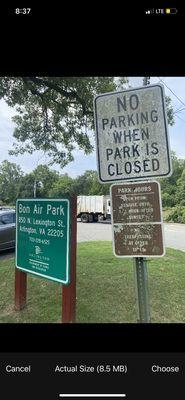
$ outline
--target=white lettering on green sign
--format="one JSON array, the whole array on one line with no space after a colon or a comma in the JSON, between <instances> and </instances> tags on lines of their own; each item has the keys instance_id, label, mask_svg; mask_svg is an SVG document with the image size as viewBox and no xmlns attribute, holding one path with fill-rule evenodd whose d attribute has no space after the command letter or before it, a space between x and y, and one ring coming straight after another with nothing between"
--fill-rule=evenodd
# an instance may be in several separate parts
<instances>
[{"instance_id":1,"label":"white lettering on green sign","mask_svg":"<svg viewBox=\"0 0 185 400\"><path fill-rule=\"evenodd\" d=\"M21 269L24 271L65 284L69 284L69 267L70 263L69 244L69 235L70 223L69 219L70 211L70 203L68 199L24 199L17 200L16 225L16 267Z\"/></svg>"}]
</instances>

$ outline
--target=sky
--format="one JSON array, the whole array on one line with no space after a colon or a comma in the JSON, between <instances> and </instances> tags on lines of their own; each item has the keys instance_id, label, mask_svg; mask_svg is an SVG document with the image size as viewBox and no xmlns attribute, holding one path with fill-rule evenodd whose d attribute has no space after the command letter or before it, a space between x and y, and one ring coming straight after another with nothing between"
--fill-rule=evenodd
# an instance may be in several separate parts
<instances>
[{"instance_id":1,"label":"sky","mask_svg":"<svg viewBox=\"0 0 185 400\"><path fill-rule=\"evenodd\" d=\"M165 93L171 97L174 112L177 110L183 110L175 113L175 124L171 127L170 125L169 128L170 149L175 151L177 156L180 158L185 158L185 77L150 77L150 84L160 83L164 85ZM14 143L13 133L15 126L11 120L12 116L16 114L16 111L8 106L3 99L0 102L0 163L4 160L8 160L17 164L20 166L24 173L29 173L40 164L46 164L50 160L42 155L44 154L40 152L34 152L34 155L26 154L17 156L11 156L7 153L12 147L13 141ZM90 155L84 155L83 150L76 150L73 152L74 162L72 162L62 169L57 165L53 165L51 168L56 170L63 174L64 173L68 173L73 178L82 174L87 170L97 170L96 157L96 153L95 149ZM138 87L143 85L143 77L129 77L129 83L133 88Z\"/></svg>"}]
</instances>

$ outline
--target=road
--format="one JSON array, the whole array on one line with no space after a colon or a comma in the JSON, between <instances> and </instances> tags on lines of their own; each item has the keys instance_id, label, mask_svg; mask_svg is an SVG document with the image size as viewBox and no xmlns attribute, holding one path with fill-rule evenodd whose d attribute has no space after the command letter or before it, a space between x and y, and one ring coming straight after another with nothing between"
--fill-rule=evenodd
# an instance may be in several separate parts
<instances>
[{"instance_id":1,"label":"road","mask_svg":"<svg viewBox=\"0 0 185 400\"><path fill-rule=\"evenodd\" d=\"M112 240L111 228L111 224L96 223L86 224L78 222L77 226L78 238L78 242L86 241L103 240ZM185 251L185 224L176 224L164 223L164 236L165 246Z\"/></svg>"},{"instance_id":2,"label":"road","mask_svg":"<svg viewBox=\"0 0 185 400\"><path fill-rule=\"evenodd\" d=\"M77 222L77 242L92 241L111 241L112 239L111 224L105 223L85 223ZM169 224L164 224L164 236L165 246L180 250L185 251L185 224L173 224L167 223ZM0 259L4 259L9 258L14 256L14 251L10 250L0 254Z\"/></svg>"},{"instance_id":3,"label":"road","mask_svg":"<svg viewBox=\"0 0 185 400\"><path fill-rule=\"evenodd\" d=\"M185 224L173 224L167 223L169 224L164 224L164 236L165 246L168 247L185 251Z\"/></svg>"},{"instance_id":4,"label":"road","mask_svg":"<svg viewBox=\"0 0 185 400\"><path fill-rule=\"evenodd\" d=\"M14 257L15 253L13 249L9 249L11 250L7 250L0 253L0 258L1 260L10 258Z\"/></svg>"}]
</instances>

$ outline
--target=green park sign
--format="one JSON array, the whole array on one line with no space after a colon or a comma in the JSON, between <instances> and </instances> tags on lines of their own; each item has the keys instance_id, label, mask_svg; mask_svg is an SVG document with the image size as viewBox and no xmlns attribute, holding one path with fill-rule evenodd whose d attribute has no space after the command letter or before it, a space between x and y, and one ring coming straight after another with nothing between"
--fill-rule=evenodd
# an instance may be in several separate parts
<instances>
[{"instance_id":1,"label":"green park sign","mask_svg":"<svg viewBox=\"0 0 185 400\"><path fill-rule=\"evenodd\" d=\"M23 271L64 284L68 284L70 281L69 267L70 268L69 246L70 234L70 201L67 199L37 199L18 199L16 206L16 267Z\"/></svg>"}]
</instances>

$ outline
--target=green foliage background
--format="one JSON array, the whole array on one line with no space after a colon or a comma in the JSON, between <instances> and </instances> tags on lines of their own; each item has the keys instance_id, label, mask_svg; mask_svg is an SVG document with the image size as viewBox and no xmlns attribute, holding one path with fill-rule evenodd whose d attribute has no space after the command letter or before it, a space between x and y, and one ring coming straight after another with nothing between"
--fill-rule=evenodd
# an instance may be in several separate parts
<instances>
[{"instance_id":1,"label":"green foliage background","mask_svg":"<svg viewBox=\"0 0 185 400\"><path fill-rule=\"evenodd\" d=\"M32 154L36 151L41 150L50 157L50 165L57 164L63 167L74 159L73 152L74 149L84 150L85 155L93 152L93 144L91 138L91 131L94 130L93 105L94 98L97 94L110 92L125 89L125 84L128 83L128 78L124 77L54 77L33 76L29 77L0 77L0 99L4 99L8 106L15 108L16 114L12 119L15 125L13 136L16 139L10 152L13 155L23 154L26 152ZM173 111L170 97L166 96L166 104L168 124L174 125Z\"/></svg>"},{"instance_id":2,"label":"green foliage background","mask_svg":"<svg viewBox=\"0 0 185 400\"><path fill-rule=\"evenodd\" d=\"M15 125L14 133L15 143L9 153L13 155L28 153L32 154L36 151L42 151L44 155L50 156L48 165L39 165L30 173L24 174L20 166L7 160L3 161L0 166L0 202L7 204L15 204L16 198L26 198L33 197L35 189L37 197L59 197L63 194L90 195L100 195L109 194L109 184L103 185L99 183L96 171L88 170L83 174L74 179L67 174L62 174L62 168L74 160L73 149L83 150L85 154L90 154L93 150L92 138L94 126L93 113L93 102L94 96L100 93L110 92L118 90L124 90L125 84L129 82L127 77L52 77L42 76L20 77L5 77L0 77L0 99L4 99L8 106L15 108L16 114L12 119ZM171 177L160 180L162 192L162 198L163 208L168 210L166 219L178 222L185 222L185 160L180 159L172 152L173 173ZM174 124L174 116L170 97L166 95L166 105L168 122L169 126ZM59 164L61 168L61 174L49 168L54 164Z\"/></svg>"},{"instance_id":3,"label":"green foliage background","mask_svg":"<svg viewBox=\"0 0 185 400\"><path fill-rule=\"evenodd\" d=\"M109 190L110 184L103 185L99 183L97 171L93 170L88 170L83 174L73 178L66 174L59 173L45 165L40 165L30 173L24 174L19 165L5 160L0 165L0 200L5 204L15 204L16 198L33 198L34 192L34 185L36 185L36 196L41 198L46 197L60 197L65 194L68 195L104 195L109 194ZM164 213L164 219L167 221L185 223L185 160L177 158L176 154L172 151L172 157L173 173L170 177L163 179L159 179L161 187L162 198L162 202Z\"/></svg>"}]
</instances>

